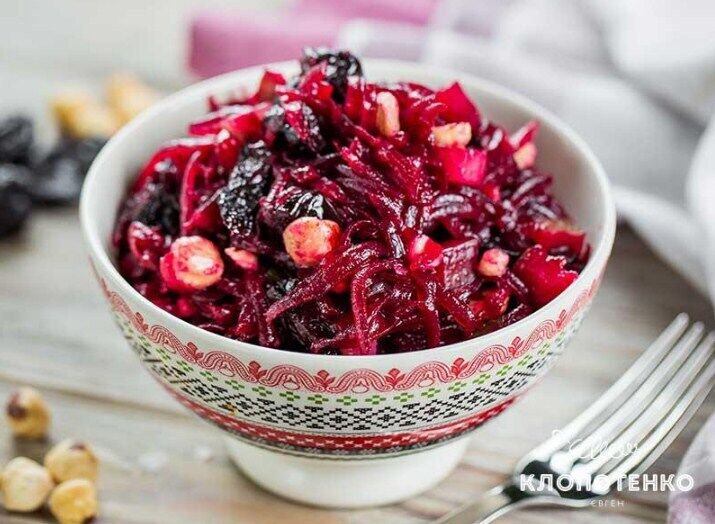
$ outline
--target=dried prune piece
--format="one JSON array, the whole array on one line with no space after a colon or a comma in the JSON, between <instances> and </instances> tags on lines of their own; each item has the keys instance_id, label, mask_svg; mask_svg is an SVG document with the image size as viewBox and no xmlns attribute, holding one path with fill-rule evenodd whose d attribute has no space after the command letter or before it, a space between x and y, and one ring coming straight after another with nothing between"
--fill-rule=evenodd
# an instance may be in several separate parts
<instances>
[{"instance_id":1,"label":"dried prune piece","mask_svg":"<svg viewBox=\"0 0 715 524\"><path fill-rule=\"evenodd\" d=\"M77 140L73 140L70 144L71 151L70 155L77 159L85 173L88 171L92 163L97 155L107 142L106 138L100 137L89 137Z\"/></svg>"},{"instance_id":2,"label":"dried prune piece","mask_svg":"<svg viewBox=\"0 0 715 524\"><path fill-rule=\"evenodd\" d=\"M259 215L261 222L280 233L293 221L301 217L330 218L332 214L329 209L327 200L321 194L302 189L296 186L283 183L276 183L262 203Z\"/></svg>"},{"instance_id":3,"label":"dried prune piece","mask_svg":"<svg viewBox=\"0 0 715 524\"><path fill-rule=\"evenodd\" d=\"M32 207L32 202L26 190L26 178L29 172L25 168L11 164L0 165L0 238L16 232L23 226L30 214Z\"/></svg>"},{"instance_id":4,"label":"dried prune piece","mask_svg":"<svg viewBox=\"0 0 715 524\"><path fill-rule=\"evenodd\" d=\"M282 318L281 324L303 351L309 351L312 345L320 340L333 338L336 335L334 326L326 321L321 314L319 307L315 304L307 304L303 308L290 311L285 314Z\"/></svg>"},{"instance_id":5,"label":"dried prune piece","mask_svg":"<svg viewBox=\"0 0 715 524\"><path fill-rule=\"evenodd\" d=\"M311 108L305 104L298 102L292 102L284 105L285 121L286 125L295 132L301 142L310 150L314 152L318 152L324 147L325 143L323 136L320 129L318 120L315 114Z\"/></svg>"},{"instance_id":6,"label":"dried prune piece","mask_svg":"<svg viewBox=\"0 0 715 524\"><path fill-rule=\"evenodd\" d=\"M150 227L157 227L165 234L175 236L179 231L179 206L176 183L170 175L166 177L159 174L142 187L138 192L131 194L125 201L120 210L113 234L113 244L118 247L127 241L126 235L129 225L136 221ZM168 162L163 165L164 170L172 170Z\"/></svg>"},{"instance_id":7,"label":"dried prune piece","mask_svg":"<svg viewBox=\"0 0 715 524\"><path fill-rule=\"evenodd\" d=\"M10 163L0 163L0 179L6 183L9 182L13 182L20 186L24 191L28 193L35 179L35 173L28 167L22 165Z\"/></svg>"},{"instance_id":8,"label":"dried prune piece","mask_svg":"<svg viewBox=\"0 0 715 524\"><path fill-rule=\"evenodd\" d=\"M267 271L265 276L266 292L267 297L272 303L281 299L295 287L298 281L275 268L272 268Z\"/></svg>"},{"instance_id":9,"label":"dried prune piece","mask_svg":"<svg viewBox=\"0 0 715 524\"><path fill-rule=\"evenodd\" d=\"M302 58L300 59L301 71L304 75L310 69L320 63L325 64L325 79L334 87L333 97L336 101L341 102L345 99L348 77L355 76L362 76L362 67L360 61L354 55L347 51L340 51L322 47L313 48L309 47L304 49Z\"/></svg>"},{"instance_id":10,"label":"dried prune piece","mask_svg":"<svg viewBox=\"0 0 715 524\"><path fill-rule=\"evenodd\" d=\"M245 147L241 156L231 174L227 185L219 191L217 200L222 220L224 224L231 234L239 238L249 236L256 226L256 213L259 200L268 189L271 181L271 167L269 160L271 155L263 141L259 141Z\"/></svg>"},{"instance_id":11,"label":"dried prune piece","mask_svg":"<svg viewBox=\"0 0 715 524\"><path fill-rule=\"evenodd\" d=\"M66 139L61 141L43 158L34 167L36 174L34 181L29 190L31 196L35 202L48 205L59 205L76 202L79 196L86 173L97 154L107 140L100 138L85 138L80 140Z\"/></svg>"},{"instance_id":12,"label":"dried prune piece","mask_svg":"<svg viewBox=\"0 0 715 524\"><path fill-rule=\"evenodd\" d=\"M317 117L311 108L300 102L291 102L283 105L273 105L266 113L264 120L264 125L269 143L273 149L287 148L298 154L308 152L317 153L325 147L325 141L321 132Z\"/></svg>"},{"instance_id":13,"label":"dried prune piece","mask_svg":"<svg viewBox=\"0 0 715 524\"><path fill-rule=\"evenodd\" d=\"M174 236L178 231L179 213L179 208L178 199L173 192L166 191L166 185L159 182L152 182L146 186L143 192L144 196L142 205L135 216L135 220L140 222L148 226L158 226L165 232Z\"/></svg>"},{"instance_id":14,"label":"dried prune piece","mask_svg":"<svg viewBox=\"0 0 715 524\"><path fill-rule=\"evenodd\" d=\"M29 160L34 140L34 128L33 123L29 118L21 116L11 116L0 121L0 162L27 163Z\"/></svg>"},{"instance_id":15,"label":"dried prune piece","mask_svg":"<svg viewBox=\"0 0 715 524\"><path fill-rule=\"evenodd\" d=\"M47 158L42 161L36 168L36 178L30 189L31 196L35 202L48 205L60 205L74 202L78 200L85 175L85 172L80 162L75 158L68 156L50 154Z\"/></svg>"}]
</instances>

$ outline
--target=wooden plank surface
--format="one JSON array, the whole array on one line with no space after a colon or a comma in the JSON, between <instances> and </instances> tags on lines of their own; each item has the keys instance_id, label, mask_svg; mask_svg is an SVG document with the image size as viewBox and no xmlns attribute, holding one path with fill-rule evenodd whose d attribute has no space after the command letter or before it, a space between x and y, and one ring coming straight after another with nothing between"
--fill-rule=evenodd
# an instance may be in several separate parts
<instances>
[{"instance_id":1,"label":"wooden plank surface","mask_svg":"<svg viewBox=\"0 0 715 524\"><path fill-rule=\"evenodd\" d=\"M712 317L709 304L660 261L626 228L621 228L603 286L586 321L561 360L545 379L518 404L474 433L467 456L451 476L429 492L394 506L355 511L327 511L295 505L271 495L249 482L229 463L217 431L183 411L144 372L110 320L109 313L90 274L74 211L41 212L21 238L0 242L0 400L19 385L30 384L44 391L54 416L52 439L76 436L96 444L103 462L100 482L101 514L98 523L342 523L418 523L431 521L503 480L519 456L575 416L619 376L675 314L681 311L709 321ZM502 521L515 523L594 522L607 516L614 523L659 522L665 517L667 495L660 493L627 494L611 508L596 508L582 511L532 510L513 513ZM659 472L674 472L688 444L715 404L709 399L684 433L652 469ZM4 424L0 425L0 464L19 454L40 458L47 445L14 442ZM0 511L0 523L35 523L52 521L46 514L10 515Z\"/></svg>"}]
</instances>

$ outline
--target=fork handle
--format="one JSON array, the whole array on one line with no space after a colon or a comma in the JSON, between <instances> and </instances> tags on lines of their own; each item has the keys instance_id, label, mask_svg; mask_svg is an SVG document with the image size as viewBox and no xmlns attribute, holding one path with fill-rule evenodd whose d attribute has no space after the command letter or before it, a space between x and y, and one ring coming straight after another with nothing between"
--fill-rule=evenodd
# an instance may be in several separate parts
<instances>
[{"instance_id":1,"label":"fork handle","mask_svg":"<svg viewBox=\"0 0 715 524\"><path fill-rule=\"evenodd\" d=\"M491 489L474 502L460 508L438 520L436 524L481 524L489 523L516 507L542 503L542 498L528 494L519 489L513 482L507 482Z\"/></svg>"}]
</instances>

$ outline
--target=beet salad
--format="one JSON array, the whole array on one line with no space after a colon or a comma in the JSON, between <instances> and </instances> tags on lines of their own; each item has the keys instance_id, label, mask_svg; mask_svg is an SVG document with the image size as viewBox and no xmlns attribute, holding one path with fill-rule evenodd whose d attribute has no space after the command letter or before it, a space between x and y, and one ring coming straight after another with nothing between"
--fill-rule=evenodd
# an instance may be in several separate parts
<instances>
[{"instance_id":1,"label":"beet salad","mask_svg":"<svg viewBox=\"0 0 715 524\"><path fill-rule=\"evenodd\" d=\"M412 351L433 348L478 336L516 322L552 300L574 281L588 259L589 245L550 191L552 178L537 167L537 122L528 122L511 133L483 115L457 82L436 90L412 82L372 83L363 77L360 61L347 51L307 49L300 60L300 75L291 78L267 69L255 93L208 100L208 114L188 125L188 137L171 141L158 150L140 171L120 208L113 237L120 272L139 293L171 314L217 334L267 347L323 354L366 355Z\"/></svg>"}]
</instances>

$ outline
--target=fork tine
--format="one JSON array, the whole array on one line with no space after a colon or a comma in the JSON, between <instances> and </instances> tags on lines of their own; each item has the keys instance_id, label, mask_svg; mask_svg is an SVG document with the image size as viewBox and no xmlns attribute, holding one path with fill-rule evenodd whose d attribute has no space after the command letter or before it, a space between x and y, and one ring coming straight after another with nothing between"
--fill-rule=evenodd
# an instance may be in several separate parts
<instances>
[{"instance_id":1,"label":"fork tine","mask_svg":"<svg viewBox=\"0 0 715 524\"><path fill-rule=\"evenodd\" d=\"M704 330L701 323L696 323L686 333L658 366L630 396L622 400L622 404L605 420L585 438L565 452L568 457L558 457L559 464L566 462L571 464L593 450L594 446L609 442L635 420L647 405L671 382L683 363L697 348Z\"/></svg>"},{"instance_id":2,"label":"fork tine","mask_svg":"<svg viewBox=\"0 0 715 524\"><path fill-rule=\"evenodd\" d=\"M705 399L715 383L715 360L713 360L701 374L686 392L676 406L649 437L640 446L634 453L629 455L607 475L611 485L628 473L638 473L646 470L667 448L687 424Z\"/></svg>"},{"instance_id":3,"label":"fork tine","mask_svg":"<svg viewBox=\"0 0 715 524\"><path fill-rule=\"evenodd\" d=\"M688 325L689 317L684 313L680 313L672 322L642 354L626 372L600 397L593 404L559 432L536 447L530 455L534 456L547 457L573 440L575 436L592 423L599 416L606 411L625 395L634 390L656 367L685 331Z\"/></svg>"},{"instance_id":4,"label":"fork tine","mask_svg":"<svg viewBox=\"0 0 715 524\"><path fill-rule=\"evenodd\" d=\"M573 469L578 469L580 474L584 473L590 475L596 474L603 466L614 460L618 453L629 451L628 446L640 444L662 421L665 415L672 410L678 401L701 372L715 350L715 333L710 333L678 371L678 372L658 394L642 413L614 440L609 443L608 447L598 454L593 460L578 465Z\"/></svg>"}]
</instances>

